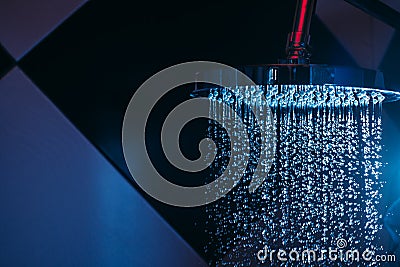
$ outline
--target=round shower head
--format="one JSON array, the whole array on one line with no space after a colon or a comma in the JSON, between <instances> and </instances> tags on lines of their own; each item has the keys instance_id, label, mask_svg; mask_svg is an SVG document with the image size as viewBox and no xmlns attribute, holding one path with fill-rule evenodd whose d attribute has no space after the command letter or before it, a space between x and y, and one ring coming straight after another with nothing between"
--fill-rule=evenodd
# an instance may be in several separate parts
<instances>
[{"instance_id":1,"label":"round shower head","mask_svg":"<svg viewBox=\"0 0 400 267\"><path fill-rule=\"evenodd\" d=\"M338 66L321 65L281 64L245 67L244 66L243 71L255 80L257 84L266 85L268 97L268 88L274 88L276 85L281 99L285 95L291 94L295 97L293 98L312 106L327 105L358 105L367 104L370 100L374 103L389 102L400 100L400 92L388 90L385 89L383 76L382 72L372 70Z\"/></svg>"},{"instance_id":2,"label":"round shower head","mask_svg":"<svg viewBox=\"0 0 400 267\"><path fill-rule=\"evenodd\" d=\"M382 72L372 70L338 66L307 64L276 64L272 65L245 66L238 69L247 75L258 85L260 89L264 90L267 102L272 107L276 106L285 107L289 106L298 107L325 107L356 106L367 105L369 102L375 104L400 100L400 92L385 89L383 76ZM235 77L228 77L225 73L215 70L208 73L204 73L198 74L206 77L211 75L220 77L230 81L235 81ZM191 95L205 95L209 93L210 86L197 90ZM246 86L236 79L236 83L232 84L232 88L239 87L241 92L246 91Z\"/></svg>"}]
</instances>

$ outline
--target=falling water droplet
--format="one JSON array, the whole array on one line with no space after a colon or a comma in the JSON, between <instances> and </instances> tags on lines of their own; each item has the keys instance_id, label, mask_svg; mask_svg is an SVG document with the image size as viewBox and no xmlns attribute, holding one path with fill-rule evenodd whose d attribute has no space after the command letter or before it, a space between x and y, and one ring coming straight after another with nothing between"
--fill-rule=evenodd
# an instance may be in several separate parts
<instances>
[{"instance_id":1,"label":"falling water droplet","mask_svg":"<svg viewBox=\"0 0 400 267\"><path fill-rule=\"evenodd\" d=\"M382 140L381 104L385 98L381 93L358 88L329 85L325 86L313 85L271 85L264 87L237 87L219 92L215 89L210 90L210 113L220 112L223 108L224 102L230 104L237 113L223 113L222 116L240 116L244 120L250 139L250 152L248 166L244 178L235 189L217 202L207 206L209 241L205 249L214 259L212 265L231 266L247 266L245 259L255 259L256 253L266 245L271 249L300 250L331 247L339 237L349 240L349 247L354 249L377 248L374 242L380 225L377 205L381 196L379 192L384 182L380 179ZM265 161L258 162L260 143L260 133L266 126L256 120L250 106L257 106L256 112L264 112L267 105L272 109L278 137L278 147L271 169L260 174L268 178L253 194L248 192L247 187L257 164L268 165ZM218 177L222 169L229 162L230 150L229 136L215 123L210 122L208 135L217 143L222 155L213 163L213 179ZM243 162L244 157L239 156L233 160L238 164ZM287 266L283 262L275 262L272 266ZM232 150L242 146L233 144ZM327 267L330 262L320 262ZM264 94L264 102L259 98Z\"/></svg>"}]
</instances>

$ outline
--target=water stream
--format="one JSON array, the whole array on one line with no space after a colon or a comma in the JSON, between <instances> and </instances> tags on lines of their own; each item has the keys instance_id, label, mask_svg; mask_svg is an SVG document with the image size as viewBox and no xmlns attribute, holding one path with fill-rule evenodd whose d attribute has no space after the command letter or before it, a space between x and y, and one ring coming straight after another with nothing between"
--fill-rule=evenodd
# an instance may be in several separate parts
<instances>
[{"instance_id":1,"label":"water stream","mask_svg":"<svg viewBox=\"0 0 400 267\"><path fill-rule=\"evenodd\" d=\"M362 251L367 248L373 251L380 251L378 233L382 228L377 205L381 197L380 190L385 182L381 178L381 170L384 164L381 159L382 120L381 115L384 96L376 91L359 88L339 86L300 85L272 86L261 87L239 87L231 89L211 89L209 93L210 104L210 115L218 114L223 119L232 116L240 116L247 128L250 141L250 157L244 178L234 190L218 201L207 206L207 231L210 240L205 249L215 260L210 265L227 266L300 266L298 262L289 261L283 262L277 259L261 261L257 258L257 252L263 249L269 251L282 249L289 251L320 250L337 247L337 240L346 240L345 249L356 249ZM273 115L277 140L276 153L271 167L257 173L266 177L264 183L252 194L247 189L257 164L268 165L264 162L258 162L262 140L260 132L270 129L263 121L257 121L254 112L265 113L270 111L265 107L270 107ZM231 147L226 131L214 122L210 121L208 134L218 145L220 152L213 164L213 180L219 176L229 160L231 149L240 149L240 143ZM327 257L317 262L302 263L301 266L347 266L342 262L335 265ZM229 112L228 105L234 108L236 113ZM238 157L234 162L238 162L242 159Z\"/></svg>"}]
</instances>

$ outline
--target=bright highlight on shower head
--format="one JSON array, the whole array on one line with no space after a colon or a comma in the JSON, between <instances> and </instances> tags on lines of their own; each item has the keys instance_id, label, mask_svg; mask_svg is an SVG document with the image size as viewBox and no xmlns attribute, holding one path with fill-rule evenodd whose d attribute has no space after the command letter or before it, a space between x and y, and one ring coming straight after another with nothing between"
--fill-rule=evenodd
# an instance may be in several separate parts
<instances>
[{"instance_id":1,"label":"bright highlight on shower head","mask_svg":"<svg viewBox=\"0 0 400 267\"><path fill-rule=\"evenodd\" d=\"M246 66L239 69L253 80L259 86L255 89L250 86L237 86L234 84L229 88L213 88L213 96L209 95L210 99L223 101L227 100L233 102L236 97L242 97L246 94L253 94L255 90L260 94L264 95L268 105L271 107L288 107L288 106L308 108L350 106L358 106L388 102L392 102L400 100L400 92L385 89L383 74L378 71L339 66L319 65L311 64L307 65L299 64L272 64L274 65L251 66ZM191 96L207 96L211 87L194 90ZM226 75L217 71L198 74L205 77L214 76L220 76L222 80ZM236 80L233 77L228 79Z\"/></svg>"},{"instance_id":2,"label":"bright highlight on shower head","mask_svg":"<svg viewBox=\"0 0 400 267\"><path fill-rule=\"evenodd\" d=\"M276 65L254 66L248 66L241 69L244 73L253 79L257 84L262 85L265 90L266 97L272 107L281 106L312 107L310 108L368 105L370 102L374 104L400 100L400 92L393 91L385 89L383 74L379 71L339 66L320 65L312 64L307 65L299 64L274 64Z\"/></svg>"},{"instance_id":3,"label":"bright highlight on shower head","mask_svg":"<svg viewBox=\"0 0 400 267\"><path fill-rule=\"evenodd\" d=\"M275 108L304 108L302 109L348 107L367 106L371 103L375 104L382 104L387 98L387 101L393 100L396 95L388 91L366 88L344 86L330 85L266 85L268 86L246 87L244 86L235 88L231 91L225 90L211 89L209 93L208 98L212 101L224 102L230 104L243 100L244 104L248 104L252 101L260 106L265 105ZM246 91L249 91L249 96L245 97ZM261 98L264 93L265 99ZM255 96L249 98L250 94Z\"/></svg>"}]
</instances>

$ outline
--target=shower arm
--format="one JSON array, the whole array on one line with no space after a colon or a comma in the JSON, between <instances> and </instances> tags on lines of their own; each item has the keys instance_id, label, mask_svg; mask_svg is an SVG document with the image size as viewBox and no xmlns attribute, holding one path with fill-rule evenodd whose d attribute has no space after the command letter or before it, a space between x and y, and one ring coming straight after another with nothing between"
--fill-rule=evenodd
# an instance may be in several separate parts
<instances>
[{"instance_id":1,"label":"shower arm","mask_svg":"<svg viewBox=\"0 0 400 267\"><path fill-rule=\"evenodd\" d=\"M312 18L315 12L316 0L298 0L296 10L292 31L288 37L286 49L287 59L280 63L293 64L309 64L311 55L309 47L310 36L309 33ZM373 17L397 29L400 29L400 12L381 2L376 0L345 0L346 2L363 11Z\"/></svg>"},{"instance_id":2,"label":"shower arm","mask_svg":"<svg viewBox=\"0 0 400 267\"><path fill-rule=\"evenodd\" d=\"M292 64L309 64L311 55L309 48L310 35L309 34L311 22L313 16L315 11L316 0L298 0L296 10L293 26L292 32L288 36L287 44L286 48L287 58L287 63Z\"/></svg>"}]
</instances>

